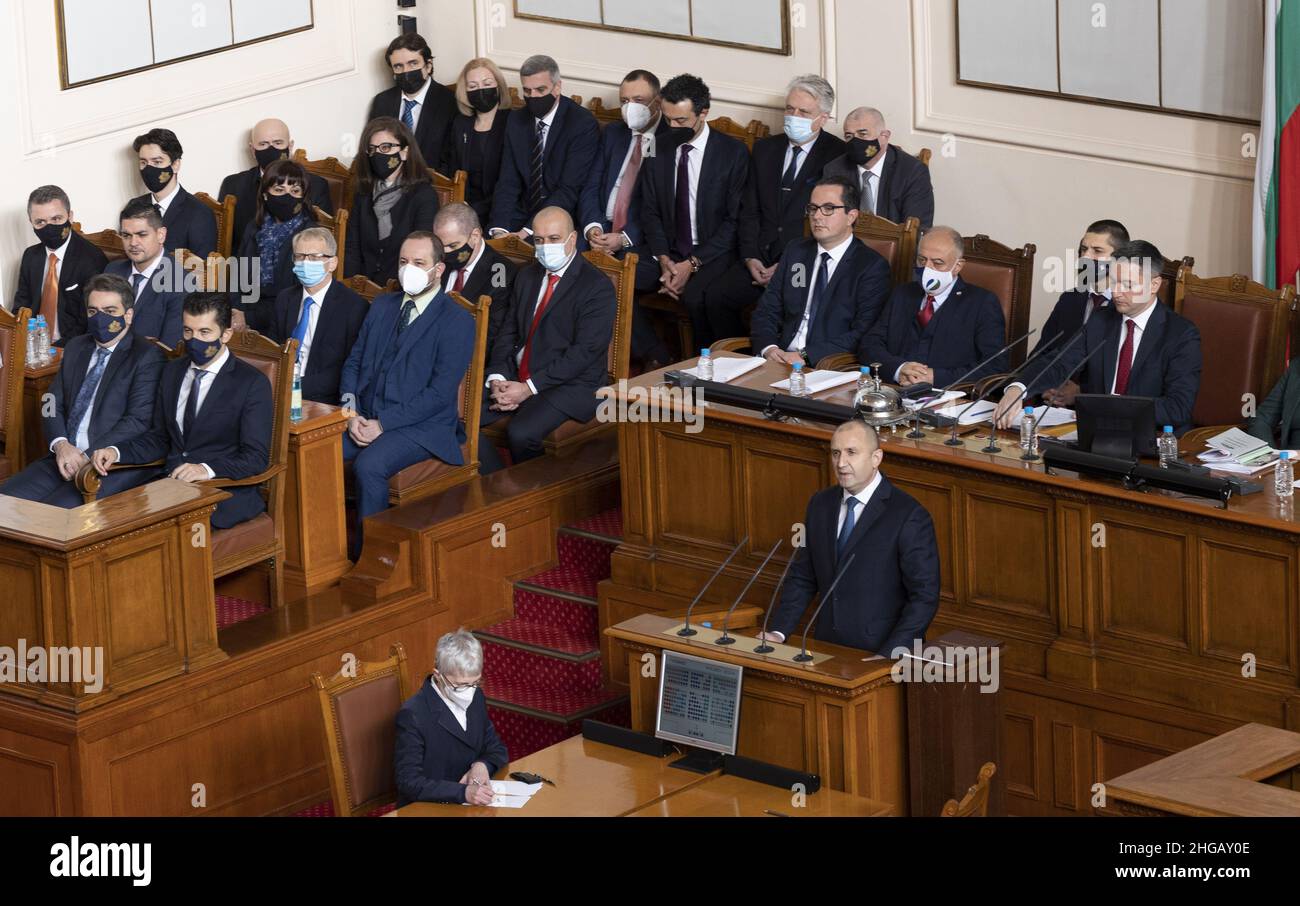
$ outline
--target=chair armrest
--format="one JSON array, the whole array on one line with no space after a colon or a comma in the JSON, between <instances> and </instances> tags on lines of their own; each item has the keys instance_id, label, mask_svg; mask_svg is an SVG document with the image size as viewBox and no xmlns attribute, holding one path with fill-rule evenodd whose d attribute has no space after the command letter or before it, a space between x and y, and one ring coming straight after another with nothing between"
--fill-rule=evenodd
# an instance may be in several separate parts
<instances>
[{"instance_id":1,"label":"chair armrest","mask_svg":"<svg viewBox=\"0 0 1300 906\"><path fill-rule=\"evenodd\" d=\"M721 352L736 351L736 352L749 350L751 346L751 340L747 337L733 337L719 340L712 344L709 351L714 354Z\"/></svg>"},{"instance_id":2,"label":"chair armrest","mask_svg":"<svg viewBox=\"0 0 1300 906\"><path fill-rule=\"evenodd\" d=\"M74 485L81 494L85 503L92 502L96 497L101 487L103 478L94 467L93 463L89 461L80 468L74 477ZM158 468L165 465L165 461L160 459L151 462L134 464L124 463L116 463L109 467L109 472L143 468Z\"/></svg>"},{"instance_id":3,"label":"chair armrest","mask_svg":"<svg viewBox=\"0 0 1300 906\"><path fill-rule=\"evenodd\" d=\"M824 357L815 364L815 370L848 371L857 371L860 367L855 355L851 353L839 353Z\"/></svg>"},{"instance_id":4,"label":"chair armrest","mask_svg":"<svg viewBox=\"0 0 1300 906\"><path fill-rule=\"evenodd\" d=\"M242 487L259 485L284 472L287 467L284 463L270 467L257 475L242 479L227 479L217 478L205 480L197 483L206 487L221 488Z\"/></svg>"}]
</instances>

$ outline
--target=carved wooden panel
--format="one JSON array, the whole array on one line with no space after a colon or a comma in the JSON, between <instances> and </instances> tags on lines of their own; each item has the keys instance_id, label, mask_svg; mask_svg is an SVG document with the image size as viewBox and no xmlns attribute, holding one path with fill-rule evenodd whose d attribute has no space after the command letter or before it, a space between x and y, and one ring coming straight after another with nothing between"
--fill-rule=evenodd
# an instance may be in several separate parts
<instances>
[{"instance_id":1,"label":"carved wooden panel","mask_svg":"<svg viewBox=\"0 0 1300 906\"><path fill-rule=\"evenodd\" d=\"M750 535L749 552L760 561L779 538L785 540L772 562L788 559L791 553L792 525L803 520L807 501L828 483L825 466L809 458L807 450L770 445L763 447L747 444L741 450L741 473L739 483L747 516L745 531Z\"/></svg>"},{"instance_id":2,"label":"carved wooden panel","mask_svg":"<svg viewBox=\"0 0 1300 906\"><path fill-rule=\"evenodd\" d=\"M1295 552L1280 544L1267 545L1257 538L1246 544L1224 540L1202 539L1198 557L1202 639L1202 654L1227 661L1235 671L1241 667L1243 654L1254 654L1257 667L1278 670L1293 675L1297 668L1296 648L1297 620Z\"/></svg>"},{"instance_id":3,"label":"carved wooden panel","mask_svg":"<svg viewBox=\"0 0 1300 906\"><path fill-rule=\"evenodd\" d=\"M1052 578L1052 522L1050 505L1042 498L1006 491L995 495L979 492L966 493L964 526L969 587L969 606L982 610L988 609L1055 624Z\"/></svg>"},{"instance_id":4,"label":"carved wooden panel","mask_svg":"<svg viewBox=\"0 0 1300 906\"><path fill-rule=\"evenodd\" d=\"M1174 531L1170 524L1109 510L1100 514L1105 530L1105 546L1096 549L1100 575L1100 634L1148 646L1154 645L1167 650L1189 651L1192 647L1188 577L1190 543L1186 531Z\"/></svg>"},{"instance_id":5,"label":"carved wooden panel","mask_svg":"<svg viewBox=\"0 0 1300 906\"><path fill-rule=\"evenodd\" d=\"M734 486L736 475L733 444L707 440L701 435L692 436L661 429L654 436L657 447L657 483L654 491L658 502L656 519L661 540L728 550L739 540L737 510L743 497Z\"/></svg>"}]
</instances>

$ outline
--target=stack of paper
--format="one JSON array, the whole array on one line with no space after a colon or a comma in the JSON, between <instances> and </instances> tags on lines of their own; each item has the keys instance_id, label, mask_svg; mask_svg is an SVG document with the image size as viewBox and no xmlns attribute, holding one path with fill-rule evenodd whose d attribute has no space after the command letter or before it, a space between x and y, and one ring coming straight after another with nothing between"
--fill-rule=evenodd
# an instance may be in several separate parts
<instances>
[{"instance_id":1,"label":"stack of paper","mask_svg":"<svg viewBox=\"0 0 1300 906\"><path fill-rule=\"evenodd\" d=\"M915 399L904 399L903 404L909 411L965 398L965 394L960 391L950 390L945 392L940 396L936 391Z\"/></svg>"},{"instance_id":2,"label":"stack of paper","mask_svg":"<svg viewBox=\"0 0 1300 906\"><path fill-rule=\"evenodd\" d=\"M1206 441L1208 449L1198 454L1198 459L1212 470L1231 474L1252 475L1270 468L1279 459L1278 452L1267 443L1237 428L1232 428Z\"/></svg>"},{"instance_id":3,"label":"stack of paper","mask_svg":"<svg viewBox=\"0 0 1300 906\"><path fill-rule=\"evenodd\" d=\"M494 795L489 807L500 808L522 808L535 793L542 788L542 783L530 784L510 780L502 781L492 780L491 784Z\"/></svg>"},{"instance_id":4,"label":"stack of paper","mask_svg":"<svg viewBox=\"0 0 1300 906\"><path fill-rule=\"evenodd\" d=\"M946 418L956 418L960 415L959 424L965 426L989 421L998 404L992 401L980 401L973 404L966 404L951 406L938 410L937 414ZM1077 414L1071 409L1049 406L1045 414L1041 407L1036 407L1033 416L1039 428L1054 427L1077 422ZM1012 423L1012 427L1019 429L1024 410L1019 410L1015 413Z\"/></svg>"},{"instance_id":5,"label":"stack of paper","mask_svg":"<svg viewBox=\"0 0 1300 906\"><path fill-rule=\"evenodd\" d=\"M816 393L854 382L859 378L858 372L844 372L828 370L816 370L805 373L805 383L809 394ZM770 386L777 389L789 391L790 383L787 379L770 384Z\"/></svg>"},{"instance_id":6,"label":"stack of paper","mask_svg":"<svg viewBox=\"0 0 1300 906\"><path fill-rule=\"evenodd\" d=\"M760 367L766 361L761 357L714 357L713 362L714 381L725 383L729 382ZM685 369L683 373L696 377L700 377L697 366Z\"/></svg>"}]
</instances>

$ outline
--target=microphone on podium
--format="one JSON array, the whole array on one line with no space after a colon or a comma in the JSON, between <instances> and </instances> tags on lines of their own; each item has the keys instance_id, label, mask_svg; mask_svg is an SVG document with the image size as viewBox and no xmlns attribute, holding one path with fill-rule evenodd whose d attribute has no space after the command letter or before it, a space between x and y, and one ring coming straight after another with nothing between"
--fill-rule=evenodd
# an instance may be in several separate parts
<instances>
[{"instance_id":1,"label":"microphone on podium","mask_svg":"<svg viewBox=\"0 0 1300 906\"><path fill-rule=\"evenodd\" d=\"M698 632L690 627L690 616L695 606L712 583L731 561L735 556L750 540L747 534L733 549L728 556L718 567L713 574L696 595L687 610L683 628L679 630L677 634L682 637L695 636Z\"/></svg>"},{"instance_id":2,"label":"microphone on podium","mask_svg":"<svg viewBox=\"0 0 1300 906\"><path fill-rule=\"evenodd\" d=\"M759 638L760 644L754 649L754 653L765 654L776 650L766 642L765 637L771 612L778 598L780 590L795 559L799 554L799 549L796 549L788 561L774 590L765 615Z\"/></svg>"},{"instance_id":3,"label":"microphone on podium","mask_svg":"<svg viewBox=\"0 0 1300 906\"><path fill-rule=\"evenodd\" d=\"M778 538L769 553L756 570L726 613L723 622L722 636L715 640L715 644L722 645L729 645L734 643L735 639L728 634L728 625L731 614L779 548L783 542L784 538Z\"/></svg>"},{"instance_id":4,"label":"microphone on podium","mask_svg":"<svg viewBox=\"0 0 1300 906\"><path fill-rule=\"evenodd\" d=\"M793 660L801 663L813 660L813 656L807 651L807 637L826 603L833 595L836 587L846 573L857 553L849 556L841 567L826 594L821 599L803 634L801 645L801 653L795 656Z\"/></svg>"}]
</instances>

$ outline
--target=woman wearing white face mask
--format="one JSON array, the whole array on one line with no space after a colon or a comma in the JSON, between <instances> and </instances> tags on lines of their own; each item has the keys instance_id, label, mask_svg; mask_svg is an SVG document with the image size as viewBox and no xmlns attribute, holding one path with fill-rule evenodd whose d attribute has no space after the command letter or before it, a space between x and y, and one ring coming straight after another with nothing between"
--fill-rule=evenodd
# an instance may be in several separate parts
<instances>
[{"instance_id":1,"label":"woman wearing white face mask","mask_svg":"<svg viewBox=\"0 0 1300 906\"><path fill-rule=\"evenodd\" d=\"M437 643L435 669L414 696L404 703L398 715L395 745L395 767L399 807L415 801L462 803L487 806L493 798L489 778L508 763L508 755L489 718L481 685L483 660L481 644L471 633L463 629L444 635Z\"/></svg>"}]
</instances>

